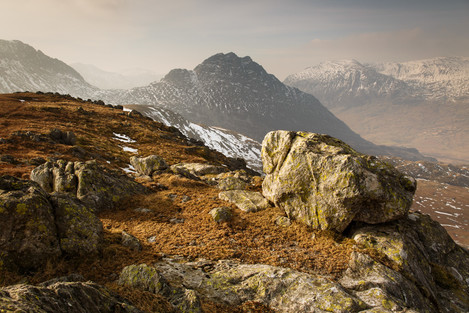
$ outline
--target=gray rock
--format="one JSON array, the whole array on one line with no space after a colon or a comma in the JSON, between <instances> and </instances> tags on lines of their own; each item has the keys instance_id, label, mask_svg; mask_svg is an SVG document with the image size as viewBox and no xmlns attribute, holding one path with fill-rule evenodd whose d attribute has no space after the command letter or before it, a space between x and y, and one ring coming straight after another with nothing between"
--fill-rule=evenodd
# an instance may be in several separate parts
<instances>
[{"instance_id":1,"label":"gray rock","mask_svg":"<svg viewBox=\"0 0 469 313\"><path fill-rule=\"evenodd\" d=\"M207 261L187 263L182 263L178 260L167 259L158 262L151 268L144 266L132 266L132 270L125 270L125 281L130 286L142 286L144 291L161 290L157 293L169 298L171 303L177 308L181 306L181 302L197 308L196 304L199 298L204 298L216 303L229 306L237 306L248 301L259 302L280 312L357 312L368 308L365 303L347 292L337 283L317 275L303 273L290 269L258 264L250 265L226 261L213 262L207 265ZM143 270L148 273L142 275ZM129 276L127 272L135 274Z\"/></svg>"},{"instance_id":2,"label":"gray rock","mask_svg":"<svg viewBox=\"0 0 469 313\"><path fill-rule=\"evenodd\" d=\"M229 170L225 167L208 164L196 163L179 163L171 166L171 170L175 173L179 174L181 172L188 172L193 175L200 178L202 176L211 174L213 175L217 175L225 172Z\"/></svg>"},{"instance_id":3,"label":"gray rock","mask_svg":"<svg viewBox=\"0 0 469 313\"><path fill-rule=\"evenodd\" d=\"M233 215L231 208L226 206L224 207L219 207L212 209L209 213L213 218L215 222L219 223L226 222L230 221L232 219Z\"/></svg>"},{"instance_id":4,"label":"gray rock","mask_svg":"<svg viewBox=\"0 0 469 313\"><path fill-rule=\"evenodd\" d=\"M263 197L261 193L252 191L238 190L231 190L229 191L223 191L219 193L219 198L223 200L228 201L235 204L240 210L247 212L256 212L265 209L269 207L269 202Z\"/></svg>"},{"instance_id":5,"label":"gray rock","mask_svg":"<svg viewBox=\"0 0 469 313\"><path fill-rule=\"evenodd\" d=\"M8 176L4 176L0 178L0 268L5 267L13 270L17 269L24 270L35 269L44 264L47 260L55 258L61 255L54 217L54 210L48 200L48 196L37 183Z\"/></svg>"},{"instance_id":6,"label":"gray rock","mask_svg":"<svg viewBox=\"0 0 469 313\"><path fill-rule=\"evenodd\" d=\"M124 231L122 231L122 245L128 247L133 250L136 251L140 251L142 250L142 246L139 240L134 236Z\"/></svg>"},{"instance_id":7,"label":"gray rock","mask_svg":"<svg viewBox=\"0 0 469 313\"><path fill-rule=\"evenodd\" d=\"M275 131L267 134L263 142L262 151L262 158L266 175L263 184L263 195L277 206L283 208L289 217L300 221L316 229L328 229L341 232L353 221L360 221L373 224L386 222L404 217L408 212L416 186L415 180L402 174L390 165L381 161L374 157L360 154L338 139L325 135L303 132Z\"/></svg>"},{"instance_id":8,"label":"gray rock","mask_svg":"<svg viewBox=\"0 0 469 313\"><path fill-rule=\"evenodd\" d=\"M61 250L68 255L80 256L95 255L100 252L103 241L103 227L101 222L92 209L88 208L80 201L76 198L63 194L53 194L50 198L55 211L55 219L59 240Z\"/></svg>"},{"instance_id":9,"label":"gray rock","mask_svg":"<svg viewBox=\"0 0 469 313\"><path fill-rule=\"evenodd\" d=\"M81 313L86 312L113 313L117 312L126 313L138 313L142 312L106 288L91 282L58 282L43 286L36 286L21 284L0 288L0 312L33 312L44 313L48 312L61 313Z\"/></svg>"},{"instance_id":10,"label":"gray rock","mask_svg":"<svg viewBox=\"0 0 469 313\"><path fill-rule=\"evenodd\" d=\"M164 159L159 156L155 155L152 155L142 158L134 156L130 158L130 163L135 169L139 174L144 175L151 176L154 172L164 170L169 167L168 166Z\"/></svg>"}]
</instances>

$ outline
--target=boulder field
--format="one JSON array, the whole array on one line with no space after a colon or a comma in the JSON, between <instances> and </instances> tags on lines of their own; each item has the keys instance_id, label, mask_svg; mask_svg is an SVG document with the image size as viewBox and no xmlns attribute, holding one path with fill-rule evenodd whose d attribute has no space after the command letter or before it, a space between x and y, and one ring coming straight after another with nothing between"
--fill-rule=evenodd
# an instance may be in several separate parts
<instances>
[{"instance_id":1,"label":"boulder field","mask_svg":"<svg viewBox=\"0 0 469 313\"><path fill-rule=\"evenodd\" d=\"M334 277L320 273L264 264L244 264L236 260L185 259L177 256L168 256L149 262L125 266L120 273L115 273L115 283L124 288L141 291L167 301L171 312L207 312L202 304L208 302L229 308L252 302L267 312L469 312L469 251L454 242L443 227L427 215L409 211L416 185L415 179L402 174L390 165L374 157L357 152L341 141L326 135L302 132L276 131L266 135L261 149L265 175L262 185L262 193L246 189L250 182L257 179L242 171L230 171L224 167L192 163L169 165L160 157L132 158L132 163L140 176L150 180L155 173L164 171L203 184L219 186L220 198L250 215L276 207L282 209L286 216L265 223L279 223L284 228L296 223L306 224L313 231L328 231L352 240L355 246L346 269ZM0 180L0 266L25 270L37 269L49 259L63 256L99 253L102 242L102 226L95 214L101 209L112 207L115 196L127 190L131 194L145 190L130 178L106 171L92 162L71 162L57 160L47 162L33 170L31 181L4 176ZM19 284L0 288L0 311L51 312L65 312L63 306L68 305L66 312L140 312L138 308L103 287L72 276L37 285ZM212 223L229 223L234 213L228 206L211 210ZM122 244L134 239L123 233ZM138 244L132 244L138 250L143 248Z\"/></svg>"}]
</instances>

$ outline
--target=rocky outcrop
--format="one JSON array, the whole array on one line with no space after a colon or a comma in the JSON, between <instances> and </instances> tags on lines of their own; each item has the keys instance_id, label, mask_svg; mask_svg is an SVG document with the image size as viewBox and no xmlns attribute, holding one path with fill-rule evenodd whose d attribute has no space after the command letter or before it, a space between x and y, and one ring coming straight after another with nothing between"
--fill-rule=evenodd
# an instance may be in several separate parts
<instances>
[{"instance_id":1,"label":"rocky outcrop","mask_svg":"<svg viewBox=\"0 0 469 313\"><path fill-rule=\"evenodd\" d=\"M219 193L219 198L222 200L228 201L235 204L240 210L247 212L255 212L266 209L270 206L268 201L263 197L261 193L252 191L238 190L230 190L228 191L223 191Z\"/></svg>"},{"instance_id":2,"label":"rocky outcrop","mask_svg":"<svg viewBox=\"0 0 469 313\"><path fill-rule=\"evenodd\" d=\"M17 178L8 176L4 176L0 178L0 269L4 267L12 269L29 269L36 268L45 263L49 259L53 259L61 254L54 217L54 210L49 201L48 196L36 182L21 180Z\"/></svg>"},{"instance_id":3,"label":"rocky outcrop","mask_svg":"<svg viewBox=\"0 0 469 313\"><path fill-rule=\"evenodd\" d=\"M64 131L55 128L50 131L49 135L51 139L59 143L67 145L75 145L77 140L77 138L73 131Z\"/></svg>"},{"instance_id":4,"label":"rocky outcrop","mask_svg":"<svg viewBox=\"0 0 469 313\"><path fill-rule=\"evenodd\" d=\"M82 313L84 312L109 313L119 312L124 313L140 313L141 311L106 288L91 282L76 281L72 282L58 280L57 282L44 283L40 286L36 286L21 284L0 288L0 312L36 312L41 313L45 312L66 313Z\"/></svg>"},{"instance_id":5,"label":"rocky outcrop","mask_svg":"<svg viewBox=\"0 0 469 313\"><path fill-rule=\"evenodd\" d=\"M204 260L188 263L181 263L176 260L168 259L155 263L152 267L145 265L134 265L124 268L119 282L126 285L135 287L167 297L173 294L192 294L192 299L205 299L225 306L234 307L249 301L254 301L281 312L358 312L371 308L358 298L350 294L336 282L320 276L300 272L290 269L258 264L250 265L227 261L212 262Z\"/></svg>"},{"instance_id":6,"label":"rocky outcrop","mask_svg":"<svg viewBox=\"0 0 469 313\"><path fill-rule=\"evenodd\" d=\"M0 181L0 268L4 267L11 270L27 270L40 268L47 261L63 255L74 256L85 256L99 253L103 239L102 224L92 209L88 208L79 200L66 194L56 194L49 196L36 182L18 179L13 177L3 176Z\"/></svg>"},{"instance_id":7,"label":"rocky outcrop","mask_svg":"<svg viewBox=\"0 0 469 313\"><path fill-rule=\"evenodd\" d=\"M139 174L150 176L157 171L165 170L168 166L164 159L156 155L152 155L142 158L134 156L130 158L130 163L135 169Z\"/></svg>"},{"instance_id":8,"label":"rocky outcrop","mask_svg":"<svg viewBox=\"0 0 469 313\"><path fill-rule=\"evenodd\" d=\"M64 160L51 160L35 168L31 174L31 180L38 182L45 191L52 193L52 192L65 193L78 198L88 207L98 211L112 207L123 198L130 195L144 192L144 187L138 184L130 178L120 173L107 170L100 166L95 161L79 162L68 162Z\"/></svg>"},{"instance_id":9,"label":"rocky outcrop","mask_svg":"<svg viewBox=\"0 0 469 313\"><path fill-rule=\"evenodd\" d=\"M343 231L354 220L373 224L386 222L404 217L408 212L416 186L415 180L402 174L391 166L371 156L360 154L338 139L325 135L303 132L275 131L267 134L263 142L262 153L265 176L263 184L263 195L277 206L283 208L289 217L300 221L317 229Z\"/></svg>"},{"instance_id":10,"label":"rocky outcrop","mask_svg":"<svg viewBox=\"0 0 469 313\"><path fill-rule=\"evenodd\" d=\"M350 267L341 281L342 285L356 291L369 293L378 291L397 307L411 306L422 311L439 312L466 312L469 308L469 252L456 244L441 225L426 215L418 213L410 213L408 218L382 225L369 225L351 229L351 237L360 245L377 251L386 257L398 271L394 271L363 256L357 255L352 259ZM360 282L365 280L366 286Z\"/></svg>"}]
</instances>

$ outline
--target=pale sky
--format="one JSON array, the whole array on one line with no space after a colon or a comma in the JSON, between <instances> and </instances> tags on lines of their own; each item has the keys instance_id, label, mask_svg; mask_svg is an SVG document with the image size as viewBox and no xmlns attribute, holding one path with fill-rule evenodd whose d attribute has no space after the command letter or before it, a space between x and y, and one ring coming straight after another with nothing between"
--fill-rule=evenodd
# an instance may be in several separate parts
<instances>
[{"instance_id":1,"label":"pale sky","mask_svg":"<svg viewBox=\"0 0 469 313\"><path fill-rule=\"evenodd\" d=\"M146 68L163 75L173 68L184 68L191 69L215 53L235 52L239 56L250 56L268 71L282 80L288 75L326 60L349 59L353 58L361 62L404 61L441 56L469 56L469 0L283 0L164 0L0 0L0 39L23 41L50 56L70 64L77 62L91 64L108 71L118 71L129 68Z\"/></svg>"}]
</instances>

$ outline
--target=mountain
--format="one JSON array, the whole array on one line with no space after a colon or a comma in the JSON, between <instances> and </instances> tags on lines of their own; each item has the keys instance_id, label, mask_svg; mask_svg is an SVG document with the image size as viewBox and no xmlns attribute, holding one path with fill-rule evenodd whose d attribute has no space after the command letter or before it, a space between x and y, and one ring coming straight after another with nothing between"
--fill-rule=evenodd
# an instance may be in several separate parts
<instances>
[{"instance_id":1,"label":"mountain","mask_svg":"<svg viewBox=\"0 0 469 313\"><path fill-rule=\"evenodd\" d=\"M79 73L63 62L49 57L40 51L32 47L17 40L12 41L0 40L0 92L32 91L55 92L71 94L77 96L81 96L91 94L97 91L97 88L87 83Z\"/></svg>"},{"instance_id":2,"label":"mountain","mask_svg":"<svg viewBox=\"0 0 469 313\"><path fill-rule=\"evenodd\" d=\"M401 63L363 64L353 60L346 60L331 62L324 62L287 77L284 82L314 95L336 115L366 139L381 145L396 145L416 148L424 154L446 162L469 163L469 95L469 58L454 57L452 58L439 58Z\"/></svg>"},{"instance_id":3,"label":"mountain","mask_svg":"<svg viewBox=\"0 0 469 313\"><path fill-rule=\"evenodd\" d=\"M122 104L141 104L154 105L173 110L193 122L233 130L261 142L267 132L278 129L299 130L326 133L346 141L359 150L369 153L382 154L402 153L417 159L423 157L414 151L401 151L397 148L379 147L363 139L322 105L314 96L283 84L274 76L268 73L249 57L240 58L233 53L224 54L220 53L208 58L193 70L179 69L172 70L160 81L145 87L140 87L125 91L103 91L96 96L110 102Z\"/></svg>"},{"instance_id":4,"label":"mountain","mask_svg":"<svg viewBox=\"0 0 469 313\"><path fill-rule=\"evenodd\" d=\"M127 70L123 73L117 73L105 71L100 69L94 65L78 63L69 64L79 73L83 76L85 80L93 85L103 89L128 89L139 86L143 86L160 79L162 76L146 70Z\"/></svg>"},{"instance_id":5,"label":"mountain","mask_svg":"<svg viewBox=\"0 0 469 313\"><path fill-rule=\"evenodd\" d=\"M467 103L469 102L469 58L463 57L440 57L436 58L399 63L387 63L369 64L373 67L380 73L387 75L405 82L416 90L418 90L427 101L456 102L461 101Z\"/></svg>"},{"instance_id":6,"label":"mountain","mask_svg":"<svg viewBox=\"0 0 469 313\"><path fill-rule=\"evenodd\" d=\"M220 152L229 157L236 158L240 158L244 159L249 167L258 172L262 172L261 151L261 144L258 142L239 133L218 127L208 126L201 124L196 124L187 120L181 115L170 110L156 106L142 105L125 105L126 109L133 109L151 118L168 126L172 126L178 129L185 136L204 143L208 147Z\"/></svg>"},{"instance_id":7,"label":"mountain","mask_svg":"<svg viewBox=\"0 0 469 313\"><path fill-rule=\"evenodd\" d=\"M414 89L405 82L387 75L379 73L376 69L370 67L362 64L355 60L340 60L323 62L316 66L310 67L298 73L290 75L285 79L284 83L316 96L327 108L334 109L344 107L357 106L370 103L377 99L381 99L395 103L412 100L412 102L424 99L414 94Z\"/></svg>"}]
</instances>

